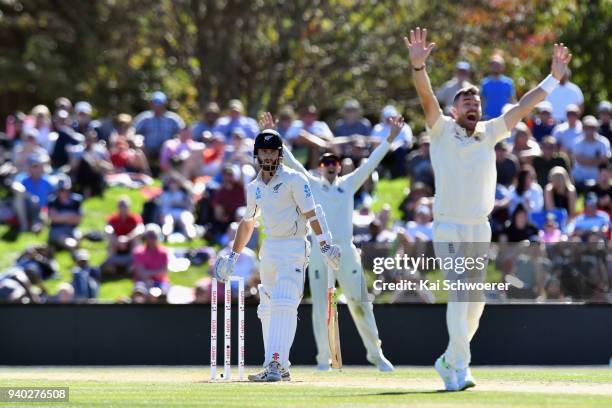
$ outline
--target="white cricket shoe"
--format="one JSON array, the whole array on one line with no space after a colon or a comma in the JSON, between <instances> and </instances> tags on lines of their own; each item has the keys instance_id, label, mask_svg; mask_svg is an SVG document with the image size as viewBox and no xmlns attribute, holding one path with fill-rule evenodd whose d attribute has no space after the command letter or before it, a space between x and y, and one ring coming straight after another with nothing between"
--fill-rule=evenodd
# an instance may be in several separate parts
<instances>
[{"instance_id":1,"label":"white cricket shoe","mask_svg":"<svg viewBox=\"0 0 612 408\"><path fill-rule=\"evenodd\" d=\"M472 375L469 367L464 369L456 370L458 386L458 389L462 391L472 387L475 387L476 385L475 381Z\"/></svg>"},{"instance_id":2,"label":"white cricket shoe","mask_svg":"<svg viewBox=\"0 0 612 408\"><path fill-rule=\"evenodd\" d=\"M367 359L370 363L376 366L380 372L390 372L394 371L394 367L392 363L385 357L381 349L380 348L377 357L372 357L368 356Z\"/></svg>"},{"instance_id":3,"label":"white cricket shoe","mask_svg":"<svg viewBox=\"0 0 612 408\"><path fill-rule=\"evenodd\" d=\"M446 391L457 391L459 388L457 378L457 372L453 369L446 363L444 355L436 360L434 367L442 379L444 383Z\"/></svg>"},{"instance_id":4,"label":"white cricket shoe","mask_svg":"<svg viewBox=\"0 0 612 408\"><path fill-rule=\"evenodd\" d=\"M279 363L275 362L271 362L268 366L259 372L248 376L248 380L252 382L266 382L287 381L291 381L290 371L281 367ZM273 364L275 367L275 371L280 372L280 377L274 372L271 373Z\"/></svg>"}]
</instances>

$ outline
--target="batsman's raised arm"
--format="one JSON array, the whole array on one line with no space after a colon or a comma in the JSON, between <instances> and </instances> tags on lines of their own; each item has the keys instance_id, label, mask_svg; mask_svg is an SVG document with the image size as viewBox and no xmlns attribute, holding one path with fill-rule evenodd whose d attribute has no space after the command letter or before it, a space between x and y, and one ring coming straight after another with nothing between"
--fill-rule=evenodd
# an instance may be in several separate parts
<instances>
[{"instance_id":1,"label":"batsman's raised arm","mask_svg":"<svg viewBox=\"0 0 612 408\"><path fill-rule=\"evenodd\" d=\"M568 48L562 43L560 44L554 44L551 66L551 73L535 88L526 93L519 101L519 102L503 115L508 130L511 129L520 121L540 102L544 100L548 94L552 92L566 72L572 56Z\"/></svg>"},{"instance_id":2,"label":"batsman's raised arm","mask_svg":"<svg viewBox=\"0 0 612 408\"><path fill-rule=\"evenodd\" d=\"M441 114L440 106L432 88L426 69L426 60L435 46L435 42L427 44L426 40L427 36L427 29L421 29L417 26L416 30L411 30L409 36L404 38L405 45L409 52L409 56L414 74L414 78L415 86L421 102L425 115L426 122L429 127L433 127Z\"/></svg>"}]
</instances>

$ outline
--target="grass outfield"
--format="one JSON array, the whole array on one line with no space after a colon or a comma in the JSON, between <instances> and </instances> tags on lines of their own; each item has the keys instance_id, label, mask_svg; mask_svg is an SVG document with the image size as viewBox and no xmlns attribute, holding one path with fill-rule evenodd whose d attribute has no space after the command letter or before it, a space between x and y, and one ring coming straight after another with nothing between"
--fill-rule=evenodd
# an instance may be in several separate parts
<instances>
[{"instance_id":1,"label":"grass outfield","mask_svg":"<svg viewBox=\"0 0 612 408\"><path fill-rule=\"evenodd\" d=\"M370 367L348 367L343 370L324 373L315 372L313 367L294 367L292 371L293 381L289 383L264 384L244 383L210 383L208 367L41 367L0 367L0 386L41 387L45 386L70 387L70 403L50 404L45 406L122 407L214 406L225 407L308 407L394 407L399 406L444 407L612 407L612 369L604 367L598 368L571 367L555 368L527 367L476 367L473 371L478 383L476 388L464 392L452 393L440 392L441 382L432 368L402 367L393 373L383 374ZM33 406L19 403L11 406ZM247 373L252 372L255 368L249 367Z\"/></svg>"}]
</instances>

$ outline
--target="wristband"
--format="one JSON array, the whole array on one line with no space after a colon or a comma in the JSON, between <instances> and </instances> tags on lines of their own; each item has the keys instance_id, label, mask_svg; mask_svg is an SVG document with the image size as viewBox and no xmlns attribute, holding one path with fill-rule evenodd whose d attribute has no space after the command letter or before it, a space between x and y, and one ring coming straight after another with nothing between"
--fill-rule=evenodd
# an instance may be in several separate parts
<instances>
[{"instance_id":1,"label":"wristband","mask_svg":"<svg viewBox=\"0 0 612 408\"><path fill-rule=\"evenodd\" d=\"M538 86L542 89L548 94L550 94L556 87L559 83L560 81L554 77L550 73Z\"/></svg>"},{"instance_id":2,"label":"wristband","mask_svg":"<svg viewBox=\"0 0 612 408\"><path fill-rule=\"evenodd\" d=\"M237 261L238 257L239 257L239 253L235 252L236 251L231 251L230 256L229 254L229 259L233 261Z\"/></svg>"},{"instance_id":3,"label":"wristband","mask_svg":"<svg viewBox=\"0 0 612 408\"><path fill-rule=\"evenodd\" d=\"M419 71L423 70L426 66L424 63L420 68L417 68L413 66L413 70L415 71Z\"/></svg>"}]
</instances>

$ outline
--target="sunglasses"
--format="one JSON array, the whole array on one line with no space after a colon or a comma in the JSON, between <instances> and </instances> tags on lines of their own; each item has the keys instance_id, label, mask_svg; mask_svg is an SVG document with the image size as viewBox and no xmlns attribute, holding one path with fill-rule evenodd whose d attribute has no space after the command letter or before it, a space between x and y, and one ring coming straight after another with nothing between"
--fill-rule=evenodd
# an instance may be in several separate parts
<instances>
[{"instance_id":1,"label":"sunglasses","mask_svg":"<svg viewBox=\"0 0 612 408\"><path fill-rule=\"evenodd\" d=\"M320 163L320 167L335 167L339 164L337 161L333 160L325 160L321 162Z\"/></svg>"}]
</instances>

